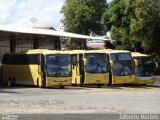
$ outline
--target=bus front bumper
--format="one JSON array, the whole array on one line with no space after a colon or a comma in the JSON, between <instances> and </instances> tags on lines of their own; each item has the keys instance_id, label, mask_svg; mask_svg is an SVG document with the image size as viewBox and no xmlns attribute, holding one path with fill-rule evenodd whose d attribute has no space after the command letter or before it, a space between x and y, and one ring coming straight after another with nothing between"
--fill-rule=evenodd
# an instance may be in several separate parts
<instances>
[{"instance_id":1,"label":"bus front bumper","mask_svg":"<svg viewBox=\"0 0 160 120\"><path fill-rule=\"evenodd\" d=\"M71 86L72 84L72 78L70 77L47 77L46 83L46 87L60 86Z\"/></svg>"},{"instance_id":2,"label":"bus front bumper","mask_svg":"<svg viewBox=\"0 0 160 120\"><path fill-rule=\"evenodd\" d=\"M147 85L148 84L154 84L155 82L155 80L153 76L149 77L137 77L136 75L135 80L135 84L142 85L143 84Z\"/></svg>"},{"instance_id":3,"label":"bus front bumper","mask_svg":"<svg viewBox=\"0 0 160 120\"><path fill-rule=\"evenodd\" d=\"M84 84L88 84L89 86L89 84L100 85L100 84L105 85L109 84L109 73L105 73L101 74L103 73L99 74L92 74L88 73L84 76L86 76L84 83Z\"/></svg>"},{"instance_id":4,"label":"bus front bumper","mask_svg":"<svg viewBox=\"0 0 160 120\"><path fill-rule=\"evenodd\" d=\"M113 76L112 80L112 84L134 84L135 83L135 79L134 75L131 75L127 76Z\"/></svg>"}]
</instances>

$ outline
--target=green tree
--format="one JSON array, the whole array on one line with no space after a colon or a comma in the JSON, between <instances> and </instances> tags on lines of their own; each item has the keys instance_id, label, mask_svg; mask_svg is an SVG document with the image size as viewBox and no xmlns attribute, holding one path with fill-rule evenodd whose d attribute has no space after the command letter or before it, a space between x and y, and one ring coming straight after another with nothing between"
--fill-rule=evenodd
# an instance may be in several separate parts
<instances>
[{"instance_id":1,"label":"green tree","mask_svg":"<svg viewBox=\"0 0 160 120\"><path fill-rule=\"evenodd\" d=\"M105 33L104 24L102 24L101 17L102 19L102 14L103 14L107 7L107 5L106 0L66 0L65 4L64 5L61 10L61 14L62 12L64 14L64 18L62 21L62 22L64 26L65 31L67 31L82 34L88 35L93 32L93 33L98 35L102 35Z\"/></svg>"},{"instance_id":2,"label":"green tree","mask_svg":"<svg viewBox=\"0 0 160 120\"><path fill-rule=\"evenodd\" d=\"M109 6L109 8L103 15L103 21L111 32L111 37L116 40L121 41L122 45L121 49L126 49L131 50L134 46L135 48L134 43L138 42L142 43L143 48L146 50L150 49L154 47L159 48L160 42L159 37L160 39L160 33L159 35L160 27L160 4L159 0L113 0Z\"/></svg>"}]
</instances>

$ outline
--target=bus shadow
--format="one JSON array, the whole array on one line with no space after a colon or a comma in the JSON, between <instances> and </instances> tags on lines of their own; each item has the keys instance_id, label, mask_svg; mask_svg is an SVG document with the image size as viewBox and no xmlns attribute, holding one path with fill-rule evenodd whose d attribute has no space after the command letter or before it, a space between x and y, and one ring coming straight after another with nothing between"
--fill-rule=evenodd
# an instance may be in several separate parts
<instances>
[{"instance_id":1,"label":"bus shadow","mask_svg":"<svg viewBox=\"0 0 160 120\"><path fill-rule=\"evenodd\" d=\"M124 89L122 88L121 87L116 85L113 85L109 86L111 85L106 85L99 87L95 85L85 85L81 87L87 88L91 88L104 89Z\"/></svg>"},{"instance_id":2,"label":"bus shadow","mask_svg":"<svg viewBox=\"0 0 160 120\"><path fill-rule=\"evenodd\" d=\"M91 89L86 87L72 86L64 86L64 88L61 88L57 86L51 87L41 87L26 85L15 85L17 86L9 87L5 87L7 86L0 87L0 90L5 89L3 90L10 89L30 89L34 88L41 89L52 89L55 90L53 89L66 90L91 90Z\"/></svg>"},{"instance_id":3,"label":"bus shadow","mask_svg":"<svg viewBox=\"0 0 160 120\"><path fill-rule=\"evenodd\" d=\"M99 87L96 85L82 85L81 88L95 88L104 89L106 87L104 86Z\"/></svg>"},{"instance_id":4,"label":"bus shadow","mask_svg":"<svg viewBox=\"0 0 160 120\"><path fill-rule=\"evenodd\" d=\"M134 84L130 85L126 85L126 84L124 85L110 85L102 86L99 88L98 86L94 85L84 85L80 87L81 86L66 86L63 88L57 87L59 86L55 87L57 86L53 87L49 87L39 88L36 86L35 86L19 85L11 87L0 87L0 93L4 93L6 92L7 94L7 89L30 89L34 88L41 89L51 89L55 90L53 89L58 90L92 90L93 88L102 89L115 89L119 90L117 89L133 88L138 89L142 88L146 89L159 88L160 88L160 85L132 85ZM11 92L13 91L8 91L8 93L13 93ZM18 93L19 92L12 92L14 93Z\"/></svg>"},{"instance_id":5,"label":"bus shadow","mask_svg":"<svg viewBox=\"0 0 160 120\"><path fill-rule=\"evenodd\" d=\"M23 95L21 93L12 91L9 91L5 89L0 89L0 93L4 93L13 94L20 94Z\"/></svg>"},{"instance_id":6,"label":"bus shadow","mask_svg":"<svg viewBox=\"0 0 160 120\"><path fill-rule=\"evenodd\" d=\"M144 89L150 89L154 87L159 88L160 88L160 86L146 85L142 85L128 84L121 84L119 85L109 85L105 88L110 89L123 89L128 88L139 89L143 88Z\"/></svg>"},{"instance_id":7,"label":"bus shadow","mask_svg":"<svg viewBox=\"0 0 160 120\"><path fill-rule=\"evenodd\" d=\"M56 87L46 87L41 89L52 89L55 90L53 89L60 90L91 90L91 89L77 86L65 86L64 88Z\"/></svg>"},{"instance_id":8,"label":"bus shadow","mask_svg":"<svg viewBox=\"0 0 160 120\"><path fill-rule=\"evenodd\" d=\"M125 89L123 87L125 86L121 85L108 85L107 84L106 89L118 89L116 90L121 89Z\"/></svg>"},{"instance_id":9,"label":"bus shadow","mask_svg":"<svg viewBox=\"0 0 160 120\"><path fill-rule=\"evenodd\" d=\"M147 85L147 87L154 88L160 88L160 85Z\"/></svg>"},{"instance_id":10,"label":"bus shadow","mask_svg":"<svg viewBox=\"0 0 160 120\"><path fill-rule=\"evenodd\" d=\"M16 85L11 87L3 86L1 87L0 90L3 89L21 89L34 88L39 88L35 86L20 85Z\"/></svg>"},{"instance_id":11,"label":"bus shadow","mask_svg":"<svg viewBox=\"0 0 160 120\"><path fill-rule=\"evenodd\" d=\"M160 86L154 85L137 85L131 84L133 85L125 85L122 87L129 88L133 88L138 89L142 88L146 89L159 88L160 88Z\"/></svg>"}]
</instances>

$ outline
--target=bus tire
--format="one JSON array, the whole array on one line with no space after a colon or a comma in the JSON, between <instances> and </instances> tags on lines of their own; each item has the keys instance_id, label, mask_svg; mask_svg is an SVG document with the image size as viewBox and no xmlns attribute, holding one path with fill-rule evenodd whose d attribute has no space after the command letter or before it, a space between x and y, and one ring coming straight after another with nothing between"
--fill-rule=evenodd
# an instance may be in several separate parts
<instances>
[{"instance_id":1,"label":"bus tire","mask_svg":"<svg viewBox=\"0 0 160 120\"><path fill-rule=\"evenodd\" d=\"M82 84L77 84L78 87L83 87Z\"/></svg>"},{"instance_id":2,"label":"bus tire","mask_svg":"<svg viewBox=\"0 0 160 120\"><path fill-rule=\"evenodd\" d=\"M15 86L16 79L17 78L13 77L12 86Z\"/></svg>"},{"instance_id":3,"label":"bus tire","mask_svg":"<svg viewBox=\"0 0 160 120\"><path fill-rule=\"evenodd\" d=\"M112 83L112 72L110 70L109 75L109 85L113 84Z\"/></svg>"},{"instance_id":4,"label":"bus tire","mask_svg":"<svg viewBox=\"0 0 160 120\"><path fill-rule=\"evenodd\" d=\"M64 89L64 86L60 86L61 89Z\"/></svg>"},{"instance_id":5,"label":"bus tire","mask_svg":"<svg viewBox=\"0 0 160 120\"><path fill-rule=\"evenodd\" d=\"M8 82L7 84L8 80L7 82L7 77L3 77L2 80L3 78L2 82L2 86L7 86Z\"/></svg>"},{"instance_id":6,"label":"bus tire","mask_svg":"<svg viewBox=\"0 0 160 120\"><path fill-rule=\"evenodd\" d=\"M7 81L7 87L11 87L12 85L12 78L10 76Z\"/></svg>"},{"instance_id":7,"label":"bus tire","mask_svg":"<svg viewBox=\"0 0 160 120\"><path fill-rule=\"evenodd\" d=\"M37 87L39 88L40 87L39 83L39 79L37 77Z\"/></svg>"},{"instance_id":8,"label":"bus tire","mask_svg":"<svg viewBox=\"0 0 160 120\"><path fill-rule=\"evenodd\" d=\"M100 83L98 86L97 84L98 88L102 88L101 87Z\"/></svg>"}]
</instances>

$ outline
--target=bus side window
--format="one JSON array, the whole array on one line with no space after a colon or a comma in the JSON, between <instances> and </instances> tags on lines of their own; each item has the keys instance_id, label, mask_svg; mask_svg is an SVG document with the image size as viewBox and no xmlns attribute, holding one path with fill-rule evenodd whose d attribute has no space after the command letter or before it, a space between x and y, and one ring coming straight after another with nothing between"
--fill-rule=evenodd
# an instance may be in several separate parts
<instances>
[{"instance_id":1,"label":"bus side window","mask_svg":"<svg viewBox=\"0 0 160 120\"><path fill-rule=\"evenodd\" d=\"M75 54L73 55L71 55L71 61L72 65L76 66L77 64L77 55Z\"/></svg>"},{"instance_id":2,"label":"bus side window","mask_svg":"<svg viewBox=\"0 0 160 120\"><path fill-rule=\"evenodd\" d=\"M29 58L29 63L32 64L40 64L40 55L38 54L34 54L36 55L30 55Z\"/></svg>"},{"instance_id":3,"label":"bus side window","mask_svg":"<svg viewBox=\"0 0 160 120\"><path fill-rule=\"evenodd\" d=\"M3 56L3 60L2 63L5 64L12 64L13 62L12 55L9 55L7 54Z\"/></svg>"}]
</instances>

